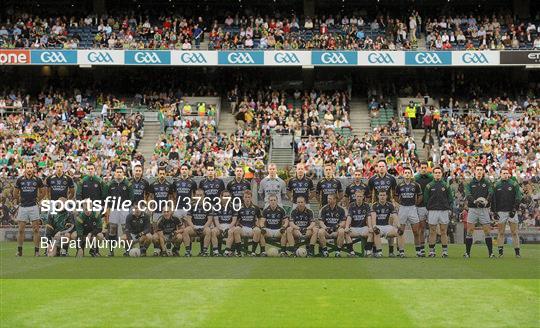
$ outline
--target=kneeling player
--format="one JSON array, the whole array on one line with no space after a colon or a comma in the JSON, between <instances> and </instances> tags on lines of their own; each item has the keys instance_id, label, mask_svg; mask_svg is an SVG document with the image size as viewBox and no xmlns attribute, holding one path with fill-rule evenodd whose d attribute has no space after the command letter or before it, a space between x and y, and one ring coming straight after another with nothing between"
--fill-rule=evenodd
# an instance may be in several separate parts
<instances>
[{"instance_id":1,"label":"kneeling player","mask_svg":"<svg viewBox=\"0 0 540 328\"><path fill-rule=\"evenodd\" d=\"M302 196L297 197L296 207L290 214L289 226L287 228L287 243L290 250L295 253L297 249L296 242L301 239L309 241L307 248L308 257L314 256L315 245L317 241L318 229L314 220L313 212L308 208L306 206L306 199Z\"/></svg>"},{"instance_id":2,"label":"kneeling player","mask_svg":"<svg viewBox=\"0 0 540 328\"><path fill-rule=\"evenodd\" d=\"M121 238L122 240L127 241L132 241L132 246L138 243L140 247L141 256L146 256L146 251L153 239L151 232L150 216L140 210L136 204L133 208L131 213L127 215L126 222L126 229L125 233ZM124 256L129 256L130 249L126 248L126 253L125 251Z\"/></svg>"},{"instance_id":3,"label":"kneeling player","mask_svg":"<svg viewBox=\"0 0 540 328\"><path fill-rule=\"evenodd\" d=\"M261 247L265 247L266 243L266 238L270 238L280 240L280 256L287 256L287 251L286 247L287 241L286 229L289 221L283 208L278 206L277 195L271 195L268 197L269 205L263 210L261 223L260 225L262 234L261 235L260 243Z\"/></svg>"},{"instance_id":4,"label":"kneeling player","mask_svg":"<svg viewBox=\"0 0 540 328\"><path fill-rule=\"evenodd\" d=\"M241 242L242 238L252 238L252 247L250 255L252 256L256 256L256 249L261 237L261 229L259 225L261 218L261 212L259 207L252 203L252 190L244 190L243 203L241 208L236 214L236 226L234 232L234 246L237 256L241 256ZM261 256L266 256L265 247L261 245Z\"/></svg>"},{"instance_id":5,"label":"kneeling player","mask_svg":"<svg viewBox=\"0 0 540 328\"><path fill-rule=\"evenodd\" d=\"M56 256L59 248L60 252L60 256L68 256L69 239L76 238L76 233L74 233L75 224L72 213L65 210L52 214L48 213L46 227L46 235L50 245L48 252L48 256Z\"/></svg>"},{"instance_id":6,"label":"kneeling player","mask_svg":"<svg viewBox=\"0 0 540 328\"><path fill-rule=\"evenodd\" d=\"M160 246L161 252L161 256L179 256L179 251L182 240L183 232L184 234L183 224L181 220L173 215L173 211L169 208L166 208L158 222L157 227L157 235Z\"/></svg>"},{"instance_id":7,"label":"kneeling player","mask_svg":"<svg viewBox=\"0 0 540 328\"><path fill-rule=\"evenodd\" d=\"M185 226L183 239L186 249L186 257L191 257L191 250L192 238L199 237L201 245L199 256L208 256L208 248L210 243L213 219L212 215L210 215L209 211L205 210L203 204L204 193L202 189L196 190L194 199L191 204L192 208L185 217Z\"/></svg>"},{"instance_id":8,"label":"kneeling player","mask_svg":"<svg viewBox=\"0 0 540 328\"><path fill-rule=\"evenodd\" d=\"M371 210L370 205L364 202L365 194L366 193L362 190L355 192L355 202L351 203L349 206L347 219L345 223L345 240L349 254L352 256L356 255L354 251L352 238L363 237L368 239L365 247L366 256L370 255L373 243L373 230L372 228L374 224L371 219Z\"/></svg>"},{"instance_id":9,"label":"kneeling player","mask_svg":"<svg viewBox=\"0 0 540 328\"><path fill-rule=\"evenodd\" d=\"M397 237L399 253L401 257L405 257L403 246L403 231L397 228L397 216L396 211L392 203L387 201L388 196L387 191L379 191L378 196L378 200L372 207L371 215L375 225L373 229L374 233L374 243L376 248L375 257L382 257L381 237L390 238Z\"/></svg>"},{"instance_id":10,"label":"kneeling player","mask_svg":"<svg viewBox=\"0 0 540 328\"><path fill-rule=\"evenodd\" d=\"M236 219L234 216L233 204L231 203L230 192L228 191L223 191L220 201L220 210L213 214L214 226L212 229L212 236L211 241L214 251L214 255L219 255L219 247L218 249L219 238L224 238L226 247L224 253L225 256L232 256L231 248L234 240L234 228L236 223Z\"/></svg>"},{"instance_id":11,"label":"kneeling player","mask_svg":"<svg viewBox=\"0 0 540 328\"><path fill-rule=\"evenodd\" d=\"M337 204L337 198L335 194L329 194L327 200L328 200L328 204L322 207L320 211L318 238L320 249L321 257L328 257L329 255L327 248L327 239L332 239L336 240L337 250L334 257L340 257L340 252L343 246L345 239L345 232L344 228L346 216L345 210Z\"/></svg>"},{"instance_id":12,"label":"kneeling player","mask_svg":"<svg viewBox=\"0 0 540 328\"><path fill-rule=\"evenodd\" d=\"M84 256L84 250L86 246L90 247L89 254L93 257L100 256L99 249L97 242L104 240L103 226L103 222L101 218L101 213L91 211L91 205L89 204L84 207L83 211L79 213L75 223L76 225L76 234L79 247L77 256Z\"/></svg>"}]
</instances>

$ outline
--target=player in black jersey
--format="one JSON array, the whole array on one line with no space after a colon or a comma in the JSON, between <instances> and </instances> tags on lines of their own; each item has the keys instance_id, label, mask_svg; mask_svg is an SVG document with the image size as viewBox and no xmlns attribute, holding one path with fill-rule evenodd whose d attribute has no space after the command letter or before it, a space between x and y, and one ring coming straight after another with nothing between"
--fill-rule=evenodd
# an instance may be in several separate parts
<instances>
[{"instance_id":1,"label":"player in black jersey","mask_svg":"<svg viewBox=\"0 0 540 328\"><path fill-rule=\"evenodd\" d=\"M362 180L362 171L358 169L354 171L353 179L352 183L347 186L345 190L343 201L344 205L348 207L352 203L356 202L356 195L357 191L362 191L366 196L368 193L368 187Z\"/></svg>"},{"instance_id":2,"label":"player in black jersey","mask_svg":"<svg viewBox=\"0 0 540 328\"><path fill-rule=\"evenodd\" d=\"M234 179L230 181L227 185L226 189L228 192L230 197L242 199L244 190L251 190L251 184L248 180L244 179L244 170L239 165L235 170L235 175Z\"/></svg>"},{"instance_id":3,"label":"player in black jersey","mask_svg":"<svg viewBox=\"0 0 540 328\"><path fill-rule=\"evenodd\" d=\"M213 165L208 165L206 169L206 177L199 182L199 188L203 190L204 196L207 200L213 206L219 202L221 193L225 190L225 186L223 180L216 178L215 173L215 169Z\"/></svg>"},{"instance_id":4,"label":"player in black jersey","mask_svg":"<svg viewBox=\"0 0 540 328\"><path fill-rule=\"evenodd\" d=\"M332 164L327 164L324 168L324 178L319 181L316 188L318 194L319 200L321 207L328 204L328 195L334 195L339 203L342 197L342 185L340 181L334 178L334 168Z\"/></svg>"},{"instance_id":5,"label":"player in black jersey","mask_svg":"<svg viewBox=\"0 0 540 328\"><path fill-rule=\"evenodd\" d=\"M56 162L54 166L55 170L54 174L46 178L45 182L46 188L47 193L46 198L52 200L57 200L61 198L72 199L74 198L74 182L72 178L64 173L64 166L63 162Z\"/></svg>"},{"instance_id":6,"label":"player in black jersey","mask_svg":"<svg viewBox=\"0 0 540 328\"><path fill-rule=\"evenodd\" d=\"M388 201L388 193L385 191L378 191L378 201L372 205L372 210L371 215L375 225L373 229L374 233L374 242L376 250L374 257L382 257L381 237L389 238L398 237L398 247L400 251L403 250L403 235L399 233L397 226L398 221L396 211L394 205ZM404 255L405 255L401 252L399 253Z\"/></svg>"},{"instance_id":7,"label":"player in black jersey","mask_svg":"<svg viewBox=\"0 0 540 328\"><path fill-rule=\"evenodd\" d=\"M132 187L133 195L132 204L139 207L140 210L143 206L142 201L148 201L149 197L150 185L148 181L143 178L143 170L142 165L138 164L133 167L133 177L130 182Z\"/></svg>"},{"instance_id":8,"label":"player in black jersey","mask_svg":"<svg viewBox=\"0 0 540 328\"><path fill-rule=\"evenodd\" d=\"M280 256L287 256L287 251L286 247L287 241L286 229L289 221L284 209L278 205L278 200L276 195L271 195L268 197L269 205L262 211L262 218L260 222L261 232L262 232L260 242L261 248L265 247L266 243L266 238L270 238L279 239L281 248L280 251Z\"/></svg>"},{"instance_id":9,"label":"player in black jersey","mask_svg":"<svg viewBox=\"0 0 540 328\"><path fill-rule=\"evenodd\" d=\"M336 244L338 248L335 254L336 257L340 257L340 252L343 246L345 237L345 231L344 229L346 217L346 211L337 204L337 198L335 194L330 194L328 197L328 204L321 208L319 218L319 224L318 239L320 247L320 252L323 257L327 257L329 256L326 245L327 243L327 239L336 239Z\"/></svg>"},{"instance_id":10,"label":"player in black jersey","mask_svg":"<svg viewBox=\"0 0 540 328\"><path fill-rule=\"evenodd\" d=\"M297 201L298 197L303 197L305 203L309 209L309 200L314 193L314 185L312 180L305 175L305 165L301 163L296 165L296 176L288 180L287 186L287 190L288 198L291 199L295 208Z\"/></svg>"},{"instance_id":11,"label":"player in black jersey","mask_svg":"<svg viewBox=\"0 0 540 328\"><path fill-rule=\"evenodd\" d=\"M136 204L132 206L132 212L127 216L126 221L126 228L124 234L120 239L128 241L133 241L132 246L138 243L140 247L141 256L146 256L146 251L153 239L151 232L151 225L149 215L139 209L139 208ZM131 249L126 249L125 256L129 256L129 250Z\"/></svg>"},{"instance_id":12,"label":"player in black jersey","mask_svg":"<svg viewBox=\"0 0 540 328\"><path fill-rule=\"evenodd\" d=\"M399 225L399 233L403 234L408 223L410 225L413 233L416 252L417 257L421 257L421 244L419 238L419 218L417 205L422 204L422 191L421 187L413 178L413 174L412 169L407 167L403 171L403 179L397 186L395 190L395 197L394 197L399 205L398 211ZM400 250L400 255L403 250Z\"/></svg>"},{"instance_id":13,"label":"player in black jersey","mask_svg":"<svg viewBox=\"0 0 540 328\"><path fill-rule=\"evenodd\" d=\"M252 192L248 190L244 191L242 207L235 214L236 226L234 233L234 247L237 255L241 256L241 238L244 237L252 238L252 247L250 255L255 257L257 245L259 244L261 237L260 221L262 216L261 209L252 202ZM266 256L265 250L264 246L261 246L261 255Z\"/></svg>"},{"instance_id":14,"label":"player in black jersey","mask_svg":"<svg viewBox=\"0 0 540 328\"><path fill-rule=\"evenodd\" d=\"M363 237L367 238L367 241L365 249L367 254L366 255L370 254L373 242L373 229L374 223L371 217L371 206L365 202L365 191L362 189L358 189L355 194L355 201L349 204L346 222L345 223L345 243L350 256L354 256L356 255L353 248L352 238Z\"/></svg>"},{"instance_id":15,"label":"player in black jersey","mask_svg":"<svg viewBox=\"0 0 540 328\"><path fill-rule=\"evenodd\" d=\"M181 219L174 216L172 207L165 207L162 215L161 215L157 224L157 237L159 241L161 252L161 256L179 256L180 245L183 239L184 231L184 225ZM156 256L155 252L153 256Z\"/></svg>"},{"instance_id":16,"label":"player in black jersey","mask_svg":"<svg viewBox=\"0 0 540 328\"><path fill-rule=\"evenodd\" d=\"M377 194L381 191L386 191L391 202L391 197L393 196L396 185L397 185L396 180L392 175L388 174L386 160L379 160L377 164L377 173L371 177L368 181L368 191L370 195L371 202L375 202L378 198L377 199Z\"/></svg>"},{"instance_id":17,"label":"player in black jersey","mask_svg":"<svg viewBox=\"0 0 540 328\"><path fill-rule=\"evenodd\" d=\"M423 257L425 256L425 243L426 229L429 229L429 226L427 222L428 216L428 211L423 201L418 207L419 224L418 233L418 240L420 244L420 256ZM433 175L428 172L428 162L421 162L420 165L419 172L415 176L415 181L420 185L423 195L426 187L433 179Z\"/></svg>"},{"instance_id":18,"label":"player in black jersey","mask_svg":"<svg viewBox=\"0 0 540 328\"><path fill-rule=\"evenodd\" d=\"M125 208L122 204L130 202L133 194L131 184L125 176L124 168L121 166L116 166L114 173L114 177L107 186L106 193L107 197L106 200L109 198L117 202L115 203L113 208L108 208L106 214L106 218L108 218L109 225L108 238L110 241L117 240L119 233L119 227L123 228L125 226L126 218L129 213L129 208L133 203L129 203L129 207ZM114 256L114 251L111 246L108 256Z\"/></svg>"},{"instance_id":19,"label":"player in black jersey","mask_svg":"<svg viewBox=\"0 0 540 328\"><path fill-rule=\"evenodd\" d=\"M25 165L25 170L23 175L16 180L14 195L15 204L19 205L17 212L16 219L18 226L17 242L18 242L17 256L22 256L25 229L26 223L31 223L33 231L34 251L34 256L39 256L40 221L40 213L38 204L44 196L45 192L43 189L44 185L42 180L36 176L34 172L35 168L33 162L27 162Z\"/></svg>"},{"instance_id":20,"label":"player in black jersey","mask_svg":"<svg viewBox=\"0 0 540 328\"><path fill-rule=\"evenodd\" d=\"M89 199L92 201L98 200L101 201L105 198L106 185L100 177L96 175L96 168L94 164L90 163L86 167L87 174L84 176L78 184L76 194L77 192L77 199L80 200Z\"/></svg>"},{"instance_id":21,"label":"player in black jersey","mask_svg":"<svg viewBox=\"0 0 540 328\"><path fill-rule=\"evenodd\" d=\"M211 215L211 211L208 207L209 203L205 202L203 189L197 189L194 197L191 203L191 208L184 219L185 223L184 236L184 242L186 249L186 257L191 257L191 250L192 238L198 237L201 242L201 246L199 256L208 256L208 248L210 244L213 220L213 216Z\"/></svg>"},{"instance_id":22,"label":"player in black jersey","mask_svg":"<svg viewBox=\"0 0 540 328\"><path fill-rule=\"evenodd\" d=\"M197 184L190 176L190 168L185 164L180 167L180 177L172 183L172 188L173 198L176 200L175 215L180 218L184 218L188 211L191 200L194 195L197 188Z\"/></svg>"},{"instance_id":23,"label":"player in black jersey","mask_svg":"<svg viewBox=\"0 0 540 328\"><path fill-rule=\"evenodd\" d=\"M307 248L308 256L314 256L314 250L317 240L318 230L319 230L315 221L313 213L310 209L306 207L306 201L302 195L296 198L296 208L292 210L289 221L289 225L287 228L287 242L289 249L294 248L293 250L296 254L296 241L303 238L309 241Z\"/></svg>"},{"instance_id":24,"label":"player in black jersey","mask_svg":"<svg viewBox=\"0 0 540 328\"><path fill-rule=\"evenodd\" d=\"M226 190L222 194L221 200L217 209L212 213L213 217L213 225L211 235L212 236L211 240L214 250L214 255L219 255L218 242L218 238L225 238L225 250L223 254L226 256L232 256L231 248L234 240L234 228L236 221L233 205L230 192Z\"/></svg>"}]
</instances>

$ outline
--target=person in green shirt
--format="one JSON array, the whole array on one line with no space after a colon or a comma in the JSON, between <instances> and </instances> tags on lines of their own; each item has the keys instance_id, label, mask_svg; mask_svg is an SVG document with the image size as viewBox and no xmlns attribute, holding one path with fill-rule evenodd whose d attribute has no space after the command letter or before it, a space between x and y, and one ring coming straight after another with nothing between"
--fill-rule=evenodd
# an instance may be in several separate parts
<instances>
[{"instance_id":1,"label":"person in green shirt","mask_svg":"<svg viewBox=\"0 0 540 328\"><path fill-rule=\"evenodd\" d=\"M78 217L75 221L75 230L79 248L78 251L77 256L84 256L84 250L87 246L91 247L88 253L93 257L100 256L99 249L97 245L97 241L104 240L103 227L103 223L100 212L91 211L91 204L86 205L83 210L84 211L78 213Z\"/></svg>"},{"instance_id":2,"label":"person in green shirt","mask_svg":"<svg viewBox=\"0 0 540 328\"><path fill-rule=\"evenodd\" d=\"M68 252L69 240L76 238L76 234L73 234L75 225L73 214L64 209L64 210L54 213L50 212L46 218L46 236L49 242L49 246L47 252L47 256L57 256L59 250L60 256L67 256ZM65 202L66 198L62 197L57 200L61 202Z\"/></svg>"}]
</instances>

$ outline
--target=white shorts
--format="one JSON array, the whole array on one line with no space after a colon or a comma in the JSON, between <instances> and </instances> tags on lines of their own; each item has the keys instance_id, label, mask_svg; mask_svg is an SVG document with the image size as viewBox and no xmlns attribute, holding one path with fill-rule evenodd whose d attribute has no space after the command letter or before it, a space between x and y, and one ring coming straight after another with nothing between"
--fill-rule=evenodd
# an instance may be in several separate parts
<instances>
[{"instance_id":1,"label":"white shorts","mask_svg":"<svg viewBox=\"0 0 540 328\"><path fill-rule=\"evenodd\" d=\"M380 231L380 235L381 237L385 237L390 233L396 229L394 226L390 225L378 225L374 226L377 227Z\"/></svg>"},{"instance_id":2,"label":"white shorts","mask_svg":"<svg viewBox=\"0 0 540 328\"><path fill-rule=\"evenodd\" d=\"M174 216L179 217L177 218L183 219L186 215L187 217L188 212L187 211L183 209L179 209L174 212Z\"/></svg>"},{"instance_id":3,"label":"white shorts","mask_svg":"<svg viewBox=\"0 0 540 328\"><path fill-rule=\"evenodd\" d=\"M398 210L399 224L402 225L410 224L411 225L419 223L420 219L419 220L418 210L416 206L404 206L400 205Z\"/></svg>"},{"instance_id":4,"label":"white shorts","mask_svg":"<svg viewBox=\"0 0 540 328\"><path fill-rule=\"evenodd\" d=\"M511 223L516 223L516 225L519 221L518 222L518 217L515 213L513 217L510 217L510 212L504 212L500 211L502 212L497 212L499 218L498 223L500 224L504 224L508 222Z\"/></svg>"},{"instance_id":5,"label":"white shorts","mask_svg":"<svg viewBox=\"0 0 540 328\"><path fill-rule=\"evenodd\" d=\"M195 230L200 230L198 229L203 230L204 230L204 226L198 225L194 225L193 228Z\"/></svg>"},{"instance_id":6,"label":"white shorts","mask_svg":"<svg viewBox=\"0 0 540 328\"><path fill-rule=\"evenodd\" d=\"M25 207L19 207L17 214L16 221L21 222L27 222L27 223L35 221L40 220L40 215L39 208L36 204L35 206Z\"/></svg>"},{"instance_id":7,"label":"white shorts","mask_svg":"<svg viewBox=\"0 0 540 328\"><path fill-rule=\"evenodd\" d=\"M491 223L491 221L489 213L489 208L469 208L468 216L466 221L470 224L477 224L486 225Z\"/></svg>"},{"instance_id":8,"label":"white shorts","mask_svg":"<svg viewBox=\"0 0 540 328\"><path fill-rule=\"evenodd\" d=\"M241 227L241 235L244 237L253 237L253 228L247 227Z\"/></svg>"},{"instance_id":9,"label":"white shorts","mask_svg":"<svg viewBox=\"0 0 540 328\"><path fill-rule=\"evenodd\" d=\"M218 227L221 231L224 231L230 228L231 226L231 224L225 223L220 223Z\"/></svg>"},{"instance_id":10,"label":"white shorts","mask_svg":"<svg viewBox=\"0 0 540 328\"><path fill-rule=\"evenodd\" d=\"M281 233L279 229L266 229L266 233L265 237L272 238L276 238L281 237Z\"/></svg>"},{"instance_id":11,"label":"white shorts","mask_svg":"<svg viewBox=\"0 0 540 328\"><path fill-rule=\"evenodd\" d=\"M418 216L420 221L423 221L427 220L428 216L428 212L426 207L417 207Z\"/></svg>"},{"instance_id":12,"label":"white shorts","mask_svg":"<svg viewBox=\"0 0 540 328\"><path fill-rule=\"evenodd\" d=\"M366 226L362 227L354 227L350 228L350 235L351 237L366 236L369 232L369 228Z\"/></svg>"},{"instance_id":13,"label":"white shorts","mask_svg":"<svg viewBox=\"0 0 540 328\"><path fill-rule=\"evenodd\" d=\"M162 213L153 212L151 216L151 223L156 223L160 220L159 219L162 215Z\"/></svg>"},{"instance_id":14,"label":"white shorts","mask_svg":"<svg viewBox=\"0 0 540 328\"><path fill-rule=\"evenodd\" d=\"M109 217L109 223L114 224L125 224L126 222L126 218L129 213L129 211L115 210L111 210Z\"/></svg>"},{"instance_id":15,"label":"white shorts","mask_svg":"<svg viewBox=\"0 0 540 328\"><path fill-rule=\"evenodd\" d=\"M428 212L428 223L431 225L443 224L446 225L449 223L449 211L447 210L431 210L429 211Z\"/></svg>"}]
</instances>

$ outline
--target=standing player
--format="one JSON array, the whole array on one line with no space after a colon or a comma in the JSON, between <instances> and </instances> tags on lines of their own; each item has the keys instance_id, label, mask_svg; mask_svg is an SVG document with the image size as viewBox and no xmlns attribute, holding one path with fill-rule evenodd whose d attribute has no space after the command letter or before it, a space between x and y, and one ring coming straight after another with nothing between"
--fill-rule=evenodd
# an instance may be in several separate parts
<instances>
[{"instance_id":1,"label":"standing player","mask_svg":"<svg viewBox=\"0 0 540 328\"><path fill-rule=\"evenodd\" d=\"M327 239L336 239L337 250L334 257L340 257L340 252L342 249L345 239L345 232L344 228L346 217L346 211L337 204L337 197L334 193L327 196L328 204L321 208L319 218L319 224L318 239L321 251L321 257L328 257L329 255L327 248Z\"/></svg>"},{"instance_id":2,"label":"standing player","mask_svg":"<svg viewBox=\"0 0 540 328\"><path fill-rule=\"evenodd\" d=\"M156 203L155 209L152 214L151 220L152 226L152 230L154 234L154 256L158 256L161 250L157 233L157 223L162 214L163 209L166 207L173 208L172 199L171 201L172 187L166 179L166 171L165 167L160 167L158 170L158 176L156 180L150 185L149 192L151 196L150 198Z\"/></svg>"},{"instance_id":3,"label":"standing player","mask_svg":"<svg viewBox=\"0 0 540 328\"><path fill-rule=\"evenodd\" d=\"M352 183L347 186L345 190L344 196L344 202L346 206L356 201L356 193L359 191L363 192L366 196L368 193L368 188L366 184L362 180L362 172L359 168L354 171L353 179Z\"/></svg>"},{"instance_id":4,"label":"standing player","mask_svg":"<svg viewBox=\"0 0 540 328\"><path fill-rule=\"evenodd\" d=\"M293 204L293 207L295 207L297 203L297 199L302 196L307 207L309 207L309 200L314 191L314 185L312 180L305 175L305 169L304 164L299 163L296 167L296 176L290 179L287 184L287 188L288 198L292 200Z\"/></svg>"},{"instance_id":5,"label":"standing player","mask_svg":"<svg viewBox=\"0 0 540 328\"><path fill-rule=\"evenodd\" d=\"M172 187L173 197L176 201L175 214L178 218L183 219L187 213L188 208L197 188L197 184L190 176L190 168L185 164L180 167L180 177L172 183Z\"/></svg>"},{"instance_id":6,"label":"standing player","mask_svg":"<svg viewBox=\"0 0 540 328\"><path fill-rule=\"evenodd\" d=\"M370 255L373 244L373 224L371 217L371 208L369 204L364 201L365 197L365 191L360 189L355 192L355 201L349 204L347 219L345 223L345 241L349 255L354 256L356 255L353 248L352 238L363 237L367 238L367 242L365 246L366 255Z\"/></svg>"},{"instance_id":7,"label":"standing player","mask_svg":"<svg viewBox=\"0 0 540 328\"><path fill-rule=\"evenodd\" d=\"M235 170L235 175L234 179L229 182L226 187L230 197L242 199L244 190L251 190L251 183L244 178L244 171L241 166L237 166Z\"/></svg>"},{"instance_id":8,"label":"standing player","mask_svg":"<svg viewBox=\"0 0 540 328\"><path fill-rule=\"evenodd\" d=\"M162 249L161 256L179 256L179 251L181 242L182 242L184 230L184 226L181 220L173 215L172 207L167 206L163 210L163 214L161 215L157 224L157 231L156 235L160 245L160 249ZM153 256L156 256L155 252Z\"/></svg>"},{"instance_id":9,"label":"standing player","mask_svg":"<svg viewBox=\"0 0 540 328\"><path fill-rule=\"evenodd\" d=\"M208 256L208 247L210 246L213 218L211 214L211 210L207 209L205 204L209 204L204 197L204 191L201 189L197 189L195 195L191 204L191 208L184 219L184 225L185 225L183 238L186 249L186 257L191 257L192 241L192 237L199 237L201 246L199 256ZM217 243L214 250L214 254L218 256L217 247Z\"/></svg>"},{"instance_id":10,"label":"standing player","mask_svg":"<svg viewBox=\"0 0 540 328\"><path fill-rule=\"evenodd\" d=\"M95 246L89 250L89 254L93 257L100 256L99 249L97 246L97 240L104 240L103 227L103 222L100 213L92 211L92 206L90 200L88 199L88 203L84 206L83 211L78 213L78 216L75 222L76 236L79 247L77 256L84 256L84 249L88 242L89 245L93 244Z\"/></svg>"},{"instance_id":11,"label":"standing player","mask_svg":"<svg viewBox=\"0 0 540 328\"><path fill-rule=\"evenodd\" d=\"M144 212L136 205L133 205L131 213L127 215L126 222L126 228L124 234L120 239L127 241L132 241L133 245L138 243L140 247L141 256L146 256L146 251L148 247L152 241L153 237L151 233L151 227L149 215ZM126 249L124 256L129 256L130 249Z\"/></svg>"},{"instance_id":12,"label":"standing player","mask_svg":"<svg viewBox=\"0 0 540 328\"><path fill-rule=\"evenodd\" d=\"M88 199L93 202L94 201L102 201L104 198L106 186L102 179L96 175L96 170L95 165L90 163L86 166L87 173L81 180L77 188L77 199L79 200Z\"/></svg>"},{"instance_id":13,"label":"standing player","mask_svg":"<svg viewBox=\"0 0 540 328\"><path fill-rule=\"evenodd\" d=\"M428 216L428 212L425 206L424 200L418 208L419 223L418 232L418 240L420 243L420 256L423 257L425 256L425 231L428 226L426 223ZM419 172L415 176L415 180L420 186L422 191L422 195L424 194L426 186L433 180L432 174L427 171L428 167L427 162L421 162L420 165Z\"/></svg>"},{"instance_id":14,"label":"standing player","mask_svg":"<svg viewBox=\"0 0 540 328\"><path fill-rule=\"evenodd\" d=\"M287 197L286 192L286 184L281 178L277 176L277 168L275 164L272 163L268 165L268 176L261 180L259 187L259 194L263 199L265 208L268 204L268 202L270 195L277 195L278 203L281 207L283 203L282 199Z\"/></svg>"},{"instance_id":15,"label":"standing player","mask_svg":"<svg viewBox=\"0 0 540 328\"><path fill-rule=\"evenodd\" d=\"M74 195L74 183L72 178L64 173L64 166L63 162L56 162L54 166L55 168L55 174L52 175L46 178L45 182L46 188L47 193L46 198L52 200L57 200L63 197L67 199L73 199Z\"/></svg>"},{"instance_id":16,"label":"standing player","mask_svg":"<svg viewBox=\"0 0 540 328\"><path fill-rule=\"evenodd\" d=\"M448 183L442 179L443 174L440 166L433 169L434 180L427 185L424 192L424 203L428 211L428 220L430 232L429 237L429 257L435 257L435 245L437 233L437 224L440 229L442 249L442 257L448 257L448 240L447 229L449 222L449 214L451 210L454 199L453 192Z\"/></svg>"},{"instance_id":17,"label":"standing player","mask_svg":"<svg viewBox=\"0 0 540 328\"><path fill-rule=\"evenodd\" d=\"M417 256L421 258L421 250L418 229L419 231L419 221L417 205L422 203L422 193L421 186L413 180L412 168L406 167L403 171L403 180L397 186L395 190L396 192L396 199L399 205L398 211L399 225L399 232L402 236L408 223L411 226L414 238L415 247Z\"/></svg>"},{"instance_id":18,"label":"standing player","mask_svg":"<svg viewBox=\"0 0 540 328\"><path fill-rule=\"evenodd\" d=\"M486 245L488 250L488 256L494 259L492 239L490 232L491 228L490 224L489 201L492 199L493 189L491 182L485 177L484 173L485 173L483 165L477 164L475 168L474 176L470 182L465 187L465 195L467 202L467 206L469 210L467 221L466 251L464 257L469 259L473 241L473 235L475 228L475 224L480 224L484 232Z\"/></svg>"},{"instance_id":19,"label":"standing player","mask_svg":"<svg viewBox=\"0 0 540 328\"><path fill-rule=\"evenodd\" d=\"M334 168L332 164L326 164L324 168L324 178L320 180L317 184L316 189L321 207L323 207L329 203L328 200L329 195L334 195L338 203L342 197L342 185L340 181L334 178Z\"/></svg>"},{"instance_id":20,"label":"standing player","mask_svg":"<svg viewBox=\"0 0 540 328\"><path fill-rule=\"evenodd\" d=\"M521 190L517 182L511 178L510 170L507 168L502 168L500 174L501 174L501 178L494 186L493 198L491 207L493 212L498 220L498 247L499 257L503 257L504 247L504 238L507 221L509 224L516 257L520 257L520 242L518 234L518 218L515 212L518 210L522 195Z\"/></svg>"},{"instance_id":21,"label":"standing player","mask_svg":"<svg viewBox=\"0 0 540 328\"><path fill-rule=\"evenodd\" d=\"M14 197L15 203L19 205L16 218L18 225L18 232L17 239L18 245L17 252L17 256L22 256L23 252L23 246L26 223L31 223L33 231L34 251L34 256L39 256L40 221L40 213L38 204L43 197L45 192L43 189L44 185L42 180L36 176L34 170L35 170L34 163L28 161L25 165L25 171L23 175L17 179L14 192Z\"/></svg>"},{"instance_id":22,"label":"standing player","mask_svg":"<svg viewBox=\"0 0 540 328\"><path fill-rule=\"evenodd\" d=\"M403 236L399 232L397 225L397 214L394 206L388 199L388 192L382 190L377 193L378 201L374 204L373 204L371 213L372 219L375 224L373 229L374 233L374 242L376 250L374 256L377 257L382 257L381 238L382 237L390 238L397 237L400 257L405 257L403 246ZM389 252L389 257L393 257L393 254Z\"/></svg>"},{"instance_id":23,"label":"standing player","mask_svg":"<svg viewBox=\"0 0 540 328\"><path fill-rule=\"evenodd\" d=\"M287 241L286 229L289 221L283 208L279 206L278 207L277 196L272 194L269 198L269 205L262 211L262 218L260 221L261 233L262 231L260 242L261 248L265 247L266 243L266 237L270 238L279 239L281 248L280 251L280 256L287 256L287 251L286 247Z\"/></svg>"},{"instance_id":24,"label":"standing player","mask_svg":"<svg viewBox=\"0 0 540 328\"><path fill-rule=\"evenodd\" d=\"M208 165L206 169L206 177L199 182L199 187L204 193L203 197L213 206L219 203L221 194L225 190L225 186L223 180L216 178L215 173L215 167L212 165Z\"/></svg>"},{"instance_id":25,"label":"standing player","mask_svg":"<svg viewBox=\"0 0 540 328\"><path fill-rule=\"evenodd\" d=\"M241 238L244 237L252 238L252 243L251 256L256 256L256 250L261 238L261 230L259 224L262 215L259 207L252 203L252 192L248 190L244 191L242 207L236 213L235 221L237 226L236 226L234 234L235 249L237 250L237 255L241 256ZM261 245L261 256L266 256L265 247Z\"/></svg>"},{"instance_id":26,"label":"standing player","mask_svg":"<svg viewBox=\"0 0 540 328\"><path fill-rule=\"evenodd\" d=\"M129 212L123 209L123 203L127 201L131 202L133 193L131 184L124 175L124 168L121 166L116 166L114 173L114 177L109 184L107 188L107 196L114 200L116 203L113 209L107 209L109 225L108 237L109 241L117 240L119 232L117 228L125 226L126 218ZM109 256L114 256L114 251L112 247L109 250Z\"/></svg>"},{"instance_id":27,"label":"standing player","mask_svg":"<svg viewBox=\"0 0 540 328\"><path fill-rule=\"evenodd\" d=\"M319 230L315 221L313 213L306 205L306 200L302 195L296 198L296 208L291 211L289 223L287 230L287 238L288 246L293 249L294 253L296 253L296 241L302 238L309 241L307 248L308 257L314 256L315 245L317 241L318 231Z\"/></svg>"},{"instance_id":28,"label":"standing player","mask_svg":"<svg viewBox=\"0 0 540 328\"><path fill-rule=\"evenodd\" d=\"M221 201L219 205L218 210L213 212L213 220L212 237L211 242L214 248L214 254L219 253L218 244L218 240L220 236L226 239L225 243L226 247L224 253L225 256L232 256L231 248L234 240L234 229L236 221L231 195L229 191L224 191L222 194Z\"/></svg>"},{"instance_id":29,"label":"standing player","mask_svg":"<svg viewBox=\"0 0 540 328\"><path fill-rule=\"evenodd\" d=\"M133 204L140 209L142 209L142 201L147 202L149 198L149 194L150 186L149 182L143 178L143 170L142 165L138 164L133 167L133 177L131 180L131 184L133 192Z\"/></svg>"}]
</instances>

